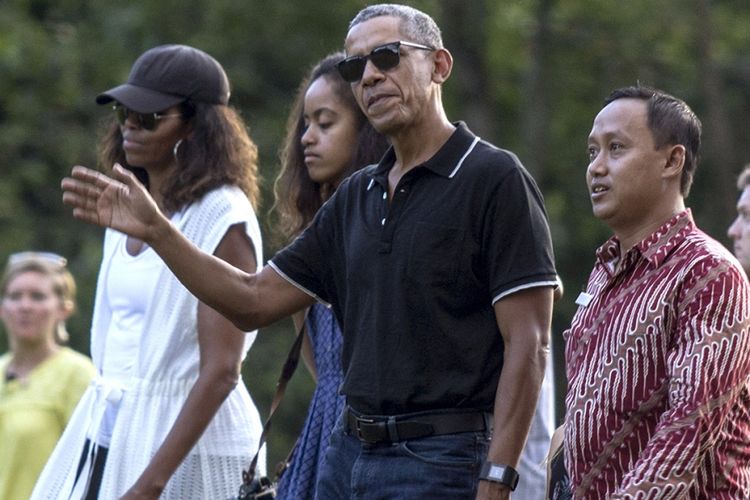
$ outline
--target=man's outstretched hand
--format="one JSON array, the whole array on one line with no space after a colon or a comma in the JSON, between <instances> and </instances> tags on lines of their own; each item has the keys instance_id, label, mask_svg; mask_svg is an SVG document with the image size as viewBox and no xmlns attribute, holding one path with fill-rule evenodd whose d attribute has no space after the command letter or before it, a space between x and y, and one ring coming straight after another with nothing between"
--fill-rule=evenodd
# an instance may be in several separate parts
<instances>
[{"instance_id":1,"label":"man's outstretched hand","mask_svg":"<svg viewBox=\"0 0 750 500\"><path fill-rule=\"evenodd\" d=\"M116 164L113 169L112 177L79 165L72 168L71 176L62 179L63 202L73 208L73 214L75 218L89 223L112 228L149 243L160 221L165 220L154 200L145 188L131 172Z\"/></svg>"}]
</instances>

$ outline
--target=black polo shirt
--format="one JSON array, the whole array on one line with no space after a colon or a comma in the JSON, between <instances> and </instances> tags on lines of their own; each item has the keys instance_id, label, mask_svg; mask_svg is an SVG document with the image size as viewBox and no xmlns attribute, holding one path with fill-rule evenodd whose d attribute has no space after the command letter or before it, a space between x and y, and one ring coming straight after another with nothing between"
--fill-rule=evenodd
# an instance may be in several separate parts
<instances>
[{"instance_id":1,"label":"black polo shirt","mask_svg":"<svg viewBox=\"0 0 750 500\"><path fill-rule=\"evenodd\" d=\"M543 201L536 184L513 153L495 147L472 134L461 122L455 131L434 157L403 175L389 204L387 175L396 158L391 149L379 164L362 169L343 182L331 199L320 210L309 228L269 262L283 277L320 300L331 304L344 334L343 358L344 380L342 391L353 408L365 414L388 415L447 408L473 408L491 411L503 360L503 344L493 311L493 302L523 288L556 285L552 247Z\"/></svg>"}]
</instances>

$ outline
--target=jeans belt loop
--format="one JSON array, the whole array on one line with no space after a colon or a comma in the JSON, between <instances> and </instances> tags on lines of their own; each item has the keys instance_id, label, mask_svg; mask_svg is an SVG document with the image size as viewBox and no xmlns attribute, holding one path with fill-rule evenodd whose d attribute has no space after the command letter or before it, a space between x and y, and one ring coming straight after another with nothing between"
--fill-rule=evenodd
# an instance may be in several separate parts
<instances>
[{"instance_id":1,"label":"jeans belt loop","mask_svg":"<svg viewBox=\"0 0 750 500\"><path fill-rule=\"evenodd\" d=\"M483 412L485 427L484 431L489 435L492 435L494 425L493 414L488 412Z\"/></svg>"},{"instance_id":2,"label":"jeans belt loop","mask_svg":"<svg viewBox=\"0 0 750 500\"><path fill-rule=\"evenodd\" d=\"M388 438L392 443L400 441L395 417L389 416L386 421L387 430Z\"/></svg>"}]
</instances>

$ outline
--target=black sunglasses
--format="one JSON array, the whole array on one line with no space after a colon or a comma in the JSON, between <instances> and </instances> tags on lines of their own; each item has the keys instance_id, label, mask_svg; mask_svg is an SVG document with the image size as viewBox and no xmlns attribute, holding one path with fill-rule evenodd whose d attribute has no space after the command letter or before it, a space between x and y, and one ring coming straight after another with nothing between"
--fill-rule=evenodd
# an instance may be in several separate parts
<instances>
[{"instance_id":1,"label":"black sunglasses","mask_svg":"<svg viewBox=\"0 0 750 500\"><path fill-rule=\"evenodd\" d=\"M124 125L129 116L133 116L137 124L142 128L146 130L154 130L159 120L171 117L179 117L184 116L180 113L171 114L157 113L159 112L150 113L140 113L133 111L126 107L119 104L112 106L119 125Z\"/></svg>"},{"instance_id":2,"label":"black sunglasses","mask_svg":"<svg viewBox=\"0 0 750 500\"><path fill-rule=\"evenodd\" d=\"M381 71L385 71L396 67L400 61L400 46L406 46L422 50L435 51L432 47L404 41L397 41L376 47L367 56L351 56L337 63L337 69L344 80L350 83L354 83L358 81L362 78L368 59Z\"/></svg>"}]
</instances>

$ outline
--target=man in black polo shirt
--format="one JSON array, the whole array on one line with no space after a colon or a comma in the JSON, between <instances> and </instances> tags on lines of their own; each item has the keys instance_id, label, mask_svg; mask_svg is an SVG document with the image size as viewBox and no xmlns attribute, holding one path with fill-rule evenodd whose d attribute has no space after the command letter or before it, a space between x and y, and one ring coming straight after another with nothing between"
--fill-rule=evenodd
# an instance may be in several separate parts
<instances>
[{"instance_id":1,"label":"man in black polo shirt","mask_svg":"<svg viewBox=\"0 0 750 500\"><path fill-rule=\"evenodd\" d=\"M397 498L507 498L518 480L515 470L534 411L544 372L556 275L543 201L536 185L513 154L478 139L461 123L448 122L441 100L441 86L451 72L452 60L431 17L402 5L377 5L364 8L351 23L345 44L348 58L338 66L367 117L394 145L379 164L362 170L343 182L306 231L256 275L247 275L194 248L156 209L132 176L116 168L116 181L78 167L64 185L66 202L76 207L75 216L127 232L149 243L197 298L214 307L246 331L258 328L318 301L331 304L344 333L344 392L349 406L332 438L318 489L318 499L365 497ZM228 232L227 239L244 237L240 229Z\"/></svg>"}]
</instances>

